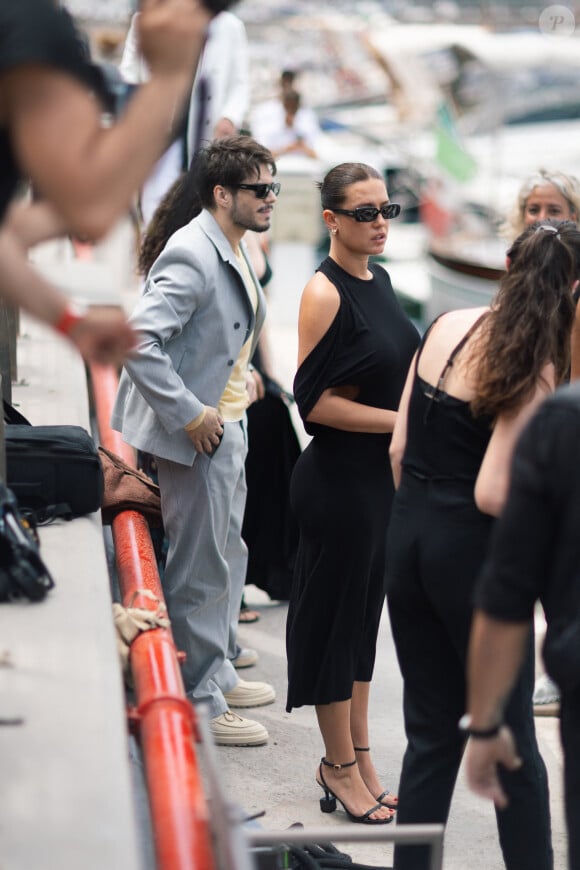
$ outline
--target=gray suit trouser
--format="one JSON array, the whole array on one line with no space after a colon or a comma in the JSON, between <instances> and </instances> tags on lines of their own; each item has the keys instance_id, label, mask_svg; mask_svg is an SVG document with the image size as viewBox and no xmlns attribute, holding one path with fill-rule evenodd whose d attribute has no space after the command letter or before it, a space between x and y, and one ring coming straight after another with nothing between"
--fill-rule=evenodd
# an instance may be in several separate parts
<instances>
[{"instance_id":1,"label":"gray suit trouser","mask_svg":"<svg viewBox=\"0 0 580 870\"><path fill-rule=\"evenodd\" d=\"M199 454L191 467L156 457L163 519L169 546L163 584L172 630L177 648L187 654L182 669L185 691L192 702L207 704L210 719L229 709L223 693L236 687L239 678L230 660L235 654L238 619L246 572L247 548L241 537L241 531L246 500L245 461L247 450L246 419L240 422L224 424L224 434L220 445L213 456Z\"/></svg>"}]
</instances>

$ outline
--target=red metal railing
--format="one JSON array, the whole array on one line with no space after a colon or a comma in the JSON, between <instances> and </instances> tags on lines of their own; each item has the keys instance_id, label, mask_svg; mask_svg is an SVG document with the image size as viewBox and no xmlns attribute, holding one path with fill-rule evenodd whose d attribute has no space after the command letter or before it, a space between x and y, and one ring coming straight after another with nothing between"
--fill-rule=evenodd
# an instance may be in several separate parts
<instances>
[{"instance_id":1,"label":"red metal railing","mask_svg":"<svg viewBox=\"0 0 580 870\"><path fill-rule=\"evenodd\" d=\"M195 752L196 726L195 712L185 695L176 650L170 630L159 628L142 633L131 644L130 658L137 702L134 718L138 726L144 760L158 870L214 870L215 865L208 822L209 814ZM125 511L115 517L112 524L119 580L124 605L156 610L164 598L147 521L137 511ZM118 384L117 374L113 367L91 364L92 391L101 444L135 466L135 453L108 424ZM143 589L152 592L157 602L142 593Z\"/></svg>"}]
</instances>

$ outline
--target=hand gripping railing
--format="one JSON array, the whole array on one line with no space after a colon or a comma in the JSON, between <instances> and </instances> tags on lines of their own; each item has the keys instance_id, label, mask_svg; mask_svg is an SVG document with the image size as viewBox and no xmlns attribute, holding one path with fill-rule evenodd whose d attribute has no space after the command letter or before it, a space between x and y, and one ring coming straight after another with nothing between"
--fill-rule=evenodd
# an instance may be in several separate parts
<instances>
[{"instance_id":1,"label":"hand gripping railing","mask_svg":"<svg viewBox=\"0 0 580 870\"><path fill-rule=\"evenodd\" d=\"M208 821L209 815L194 744L199 737L195 712L185 695L176 650L170 629L158 628L139 634L131 645L130 658L137 704L134 716L143 753L158 870L214 870L215 864ZM156 610L164 598L147 521L136 511L124 511L113 518L112 529L120 587L124 605ZM90 364L93 398L101 444L135 466L134 452L108 424L118 384L117 372L110 366ZM143 593L143 589L152 592L156 602Z\"/></svg>"}]
</instances>

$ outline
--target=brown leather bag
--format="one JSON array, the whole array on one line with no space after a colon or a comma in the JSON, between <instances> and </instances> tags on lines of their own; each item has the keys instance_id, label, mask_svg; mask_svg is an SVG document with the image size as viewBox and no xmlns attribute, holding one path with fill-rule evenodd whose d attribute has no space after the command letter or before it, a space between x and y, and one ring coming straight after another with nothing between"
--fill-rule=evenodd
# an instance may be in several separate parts
<instances>
[{"instance_id":1,"label":"brown leather bag","mask_svg":"<svg viewBox=\"0 0 580 870\"><path fill-rule=\"evenodd\" d=\"M101 507L103 524L110 524L113 518L119 513L126 510L132 510L143 514L153 528L162 526L160 494L159 487L144 472L132 467L116 454L101 446L98 450L102 465L104 477L104 491Z\"/></svg>"}]
</instances>

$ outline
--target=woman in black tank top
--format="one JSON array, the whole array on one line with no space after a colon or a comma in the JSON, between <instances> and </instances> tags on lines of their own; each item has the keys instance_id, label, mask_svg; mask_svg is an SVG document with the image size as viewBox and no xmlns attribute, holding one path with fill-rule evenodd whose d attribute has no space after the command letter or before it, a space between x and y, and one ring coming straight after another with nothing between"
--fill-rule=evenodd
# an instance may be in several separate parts
<instances>
[{"instance_id":1,"label":"woman in black tank top","mask_svg":"<svg viewBox=\"0 0 580 870\"><path fill-rule=\"evenodd\" d=\"M396 491L387 544L387 598L394 640L404 681L404 716L408 740L399 790L398 823L446 823L465 738L457 724L465 709L465 668L472 608L472 593L495 516L499 515L508 490L511 455L517 436L541 400L564 379L569 363L570 332L574 315L572 291L580 263L580 230L571 222L548 222L530 227L518 237L508 252L509 268L491 308L449 312L438 319L426 333L408 375L390 450ZM528 661L505 712L524 762L520 770L504 774L504 784L510 806L497 814L500 843L507 870L552 870L552 857L547 779L536 741L531 706L533 683L533 644L531 640ZM428 870L428 846L403 846L395 848L395 867L400 870ZM473 723L483 730L495 723Z\"/></svg>"},{"instance_id":2,"label":"woman in black tank top","mask_svg":"<svg viewBox=\"0 0 580 870\"><path fill-rule=\"evenodd\" d=\"M299 524L299 544L287 620L288 688L287 709L314 704L326 751L315 776L325 795L321 800L321 811L332 812L339 801L352 821L373 825L390 822L397 800L380 781L369 750L368 703L380 617L384 606L385 536L393 494L393 483L388 461L388 448L407 369L420 338L396 299L386 270L368 259L383 252L390 218L398 214L398 206L389 202L383 176L371 166L348 163L331 169L321 187L323 216L331 236L330 252L304 290L299 316L299 365L293 389L306 430L313 438L295 464L291 484L291 503Z\"/></svg>"}]
</instances>

